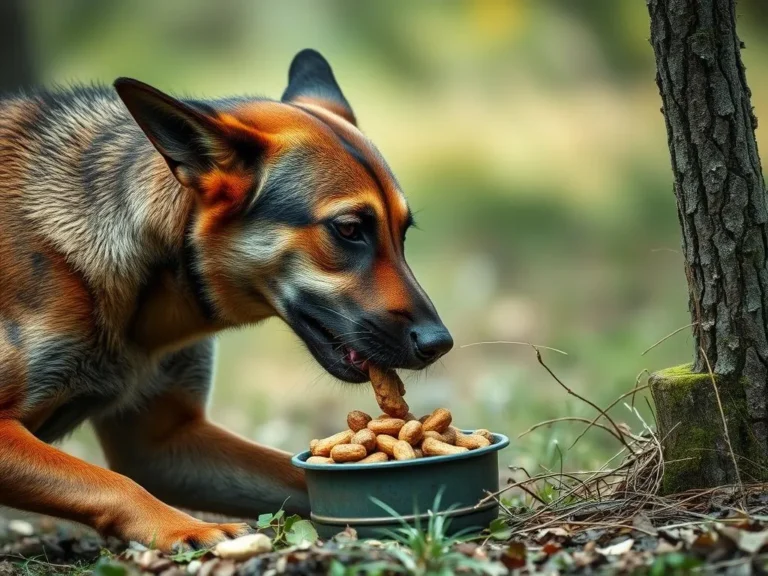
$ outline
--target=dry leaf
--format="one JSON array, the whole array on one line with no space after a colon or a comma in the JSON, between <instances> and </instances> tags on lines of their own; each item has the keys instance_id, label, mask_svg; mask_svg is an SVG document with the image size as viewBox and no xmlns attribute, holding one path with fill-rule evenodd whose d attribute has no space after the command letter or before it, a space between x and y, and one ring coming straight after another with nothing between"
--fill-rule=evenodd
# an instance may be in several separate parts
<instances>
[{"instance_id":1,"label":"dry leaf","mask_svg":"<svg viewBox=\"0 0 768 576\"><path fill-rule=\"evenodd\" d=\"M632 520L632 526L638 529L651 534L656 535L657 531L648 517L648 516L641 512L635 515Z\"/></svg>"},{"instance_id":2,"label":"dry leaf","mask_svg":"<svg viewBox=\"0 0 768 576\"><path fill-rule=\"evenodd\" d=\"M671 544L665 540L659 540L655 552L657 555L669 553L677 551L681 548L681 544L679 542L674 545Z\"/></svg>"},{"instance_id":3,"label":"dry leaf","mask_svg":"<svg viewBox=\"0 0 768 576\"><path fill-rule=\"evenodd\" d=\"M570 536L569 532L564 529L560 527L555 527L551 528L545 528L538 531L536 535L535 540L540 543L549 541L555 538L561 538L566 539Z\"/></svg>"},{"instance_id":4,"label":"dry leaf","mask_svg":"<svg viewBox=\"0 0 768 576\"><path fill-rule=\"evenodd\" d=\"M595 562L599 558L596 554L589 552L583 552L575 551L572 555L574 562L575 566L579 568L583 568L589 566Z\"/></svg>"},{"instance_id":5,"label":"dry leaf","mask_svg":"<svg viewBox=\"0 0 768 576\"><path fill-rule=\"evenodd\" d=\"M768 542L768 531L756 532L751 532L730 527L720 527L718 530L719 534L733 542L740 550L749 554L755 554L761 550Z\"/></svg>"},{"instance_id":6,"label":"dry leaf","mask_svg":"<svg viewBox=\"0 0 768 576\"><path fill-rule=\"evenodd\" d=\"M526 556L527 552L524 544L520 542L511 542L502 555L500 559L506 568L510 570L522 568L526 566Z\"/></svg>"},{"instance_id":7,"label":"dry leaf","mask_svg":"<svg viewBox=\"0 0 768 576\"><path fill-rule=\"evenodd\" d=\"M602 555L607 556L618 556L624 554L630 550L634 544L634 539L630 538L617 544L611 545L607 547L603 548L596 548L596 552Z\"/></svg>"}]
</instances>

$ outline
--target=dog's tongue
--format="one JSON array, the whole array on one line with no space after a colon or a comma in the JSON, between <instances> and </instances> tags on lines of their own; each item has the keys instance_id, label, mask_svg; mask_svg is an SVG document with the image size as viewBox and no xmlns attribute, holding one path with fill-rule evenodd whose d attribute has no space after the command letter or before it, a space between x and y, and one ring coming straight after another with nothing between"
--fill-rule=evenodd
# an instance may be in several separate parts
<instances>
[{"instance_id":1,"label":"dog's tongue","mask_svg":"<svg viewBox=\"0 0 768 576\"><path fill-rule=\"evenodd\" d=\"M350 348L347 353L347 358L349 363L353 365L361 371L366 372L368 371L369 364L368 360L356 351Z\"/></svg>"}]
</instances>

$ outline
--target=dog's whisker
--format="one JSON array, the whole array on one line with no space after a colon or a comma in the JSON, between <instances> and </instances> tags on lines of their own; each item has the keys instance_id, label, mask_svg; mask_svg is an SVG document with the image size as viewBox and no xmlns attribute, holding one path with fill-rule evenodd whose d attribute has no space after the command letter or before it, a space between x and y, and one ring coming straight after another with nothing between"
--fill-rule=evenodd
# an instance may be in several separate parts
<instances>
[{"instance_id":1,"label":"dog's whisker","mask_svg":"<svg viewBox=\"0 0 768 576\"><path fill-rule=\"evenodd\" d=\"M324 309L341 317L365 329L364 325L345 315L331 308L325 306L319 305L319 307Z\"/></svg>"}]
</instances>

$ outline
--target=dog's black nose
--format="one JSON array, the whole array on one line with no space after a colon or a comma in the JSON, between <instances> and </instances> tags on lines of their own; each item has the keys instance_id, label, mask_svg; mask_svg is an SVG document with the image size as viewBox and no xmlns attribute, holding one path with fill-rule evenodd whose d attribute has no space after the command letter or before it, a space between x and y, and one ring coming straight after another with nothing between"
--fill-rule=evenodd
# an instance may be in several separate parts
<instances>
[{"instance_id":1,"label":"dog's black nose","mask_svg":"<svg viewBox=\"0 0 768 576\"><path fill-rule=\"evenodd\" d=\"M413 329L411 333L411 337L414 345L416 355L422 360L426 362L432 362L448 352L453 346L453 340L451 335L443 324L418 326Z\"/></svg>"}]
</instances>

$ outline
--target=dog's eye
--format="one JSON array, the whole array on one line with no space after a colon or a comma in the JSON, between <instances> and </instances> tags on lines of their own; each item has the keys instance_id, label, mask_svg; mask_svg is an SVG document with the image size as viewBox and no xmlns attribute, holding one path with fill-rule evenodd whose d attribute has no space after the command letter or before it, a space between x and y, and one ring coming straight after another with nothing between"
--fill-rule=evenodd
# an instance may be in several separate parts
<instances>
[{"instance_id":1,"label":"dog's eye","mask_svg":"<svg viewBox=\"0 0 768 576\"><path fill-rule=\"evenodd\" d=\"M338 222L334 224L339 235L348 240L355 241L361 240L362 236L359 223L353 222Z\"/></svg>"}]
</instances>

